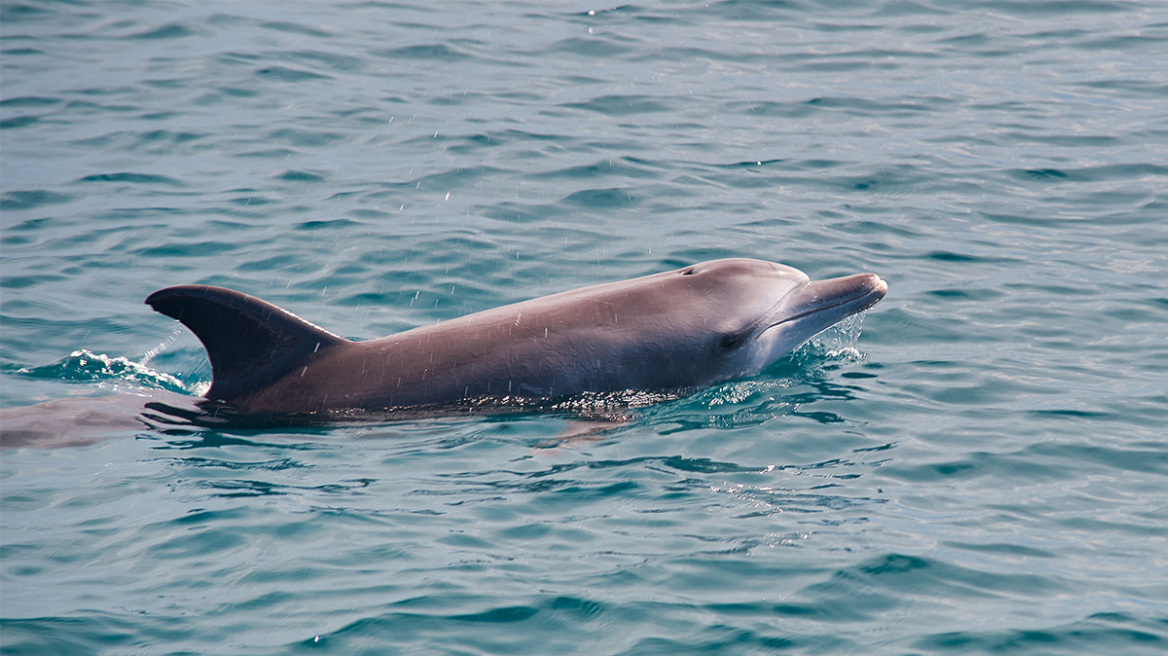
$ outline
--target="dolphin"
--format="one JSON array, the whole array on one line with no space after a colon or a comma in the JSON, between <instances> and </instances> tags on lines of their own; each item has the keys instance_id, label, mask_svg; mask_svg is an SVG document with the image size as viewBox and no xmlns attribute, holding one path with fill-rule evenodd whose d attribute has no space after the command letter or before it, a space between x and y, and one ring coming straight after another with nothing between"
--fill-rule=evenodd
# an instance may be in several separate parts
<instances>
[{"instance_id":1,"label":"dolphin","mask_svg":"<svg viewBox=\"0 0 1168 656\"><path fill-rule=\"evenodd\" d=\"M737 258L708 261L672 271L572 290L492 309L366 341L350 341L263 300L230 289L200 285L173 286L156 292L145 300L155 310L183 322L203 343L211 363L213 380L205 398L227 404L246 413L288 415L387 410L438 405L556 399L589 393L618 394L633 392L684 393L718 383L753 376L818 333L845 318L869 308L885 296L888 285L875 274L866 273L815 281L793 267L761 260Z\"/></svg>"}]
</instances>

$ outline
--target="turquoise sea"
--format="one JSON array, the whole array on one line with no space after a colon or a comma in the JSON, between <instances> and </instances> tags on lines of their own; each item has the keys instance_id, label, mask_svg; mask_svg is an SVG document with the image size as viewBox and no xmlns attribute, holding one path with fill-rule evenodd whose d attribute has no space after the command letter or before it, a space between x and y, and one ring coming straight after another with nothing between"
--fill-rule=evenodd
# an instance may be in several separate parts
<instances>
[{"instance_id":1,"label":"turquoise sea","mask_svg":"<svg viewBox=\"0 0 1168 656\"><path fill-rule=\"evenodd\" d=\"M574 419L552 413L420 418L396 422L265 430L113 423L82 445L0 451L0 654L1166 654L1168 645L1168 8L1161 0L760 0L556 2L2 0L0 17L0 408L78 397L92 408L150 390L196 396L211 379L205 353L190 332L142 303L165 285L208 282L261 296L346 337L365 339L549 293L735 255L783 262L819 278L871 271L889 281L890 294L863 317L828 331L760 376L633 410L628 422L586 439L565 439ZM83 418L46 411L43 428L68 442Z\"/></svg>"}]
</instances>

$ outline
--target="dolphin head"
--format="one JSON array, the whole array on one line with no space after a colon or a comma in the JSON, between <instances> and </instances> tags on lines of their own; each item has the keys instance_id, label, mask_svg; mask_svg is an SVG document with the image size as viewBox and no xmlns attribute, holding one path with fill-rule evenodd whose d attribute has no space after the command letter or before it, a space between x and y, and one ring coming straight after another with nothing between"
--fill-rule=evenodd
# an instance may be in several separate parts
<instances>
[{"instance_id":1,"label":"dolphin head","mask_svg":"<svg viewBox=\"0 0 1168 656\"><path fill-rule=\"evenodd\" d=\"M849 316L867 309L883 298L887 291L887 284L875 274L866 273L815 281L798 269L777 263L747 259L726 259L706 262L673 272L679 282L687 287L692 310L678 329L685 334L707 336L705 369L719 380L755 375L820 332Z\"/></svg>"}]
</instances>

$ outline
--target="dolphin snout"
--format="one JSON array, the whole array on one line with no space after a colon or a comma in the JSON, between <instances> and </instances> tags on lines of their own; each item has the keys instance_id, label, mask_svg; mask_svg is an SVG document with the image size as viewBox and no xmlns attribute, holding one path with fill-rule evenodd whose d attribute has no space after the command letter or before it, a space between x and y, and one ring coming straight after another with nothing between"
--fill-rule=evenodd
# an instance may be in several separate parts
<instances>
[{"instance_id":1,"label":"dolphin snout","mask_svg":"<svg viewBox=\"0 0 1168 656\"><path fill-rule=\"evenodd\" d=\"M865 285L868 289L867 294L873 295L871 302L867 307L870 307L880 300L887 294L888 288L887 282L875 274L871 273L857 274L861 279L862 284L858 286L862 289Z\"/></svg>"},{"instance_id":2,"label":"dolphin snout","mask_svg":"<svg viewBox=\"0 0 1168 656\"><path fill-rule=\"evenodd\" d=\"M811 281L791 294L784 306L784 310L777 323L783 323L815 317L815 321L827 327L851 315L872 307L887 294L888 284L876 274L862 273L836 278Z\"/></svg>"}]
</instances>

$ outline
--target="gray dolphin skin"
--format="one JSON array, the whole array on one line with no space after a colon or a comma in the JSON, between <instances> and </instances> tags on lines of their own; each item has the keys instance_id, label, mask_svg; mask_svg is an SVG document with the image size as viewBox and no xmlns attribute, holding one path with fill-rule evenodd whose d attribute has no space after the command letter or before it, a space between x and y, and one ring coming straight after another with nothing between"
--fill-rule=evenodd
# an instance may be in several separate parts
<instances>
[{"instance_id":1,"label":"gray dolphin skin","mask_svg":"<svg viewBox=\"0 0 1168 656\"><path fill-rule=\"evenodd\" d=\"M260 299L229 289L198 285L170 287L154 293L145 301L157 311L181 321L203 342L212 365L213 381L206 397L252 413L296 414L354 410L381 410L489 399L549 399L586 393L683 392L756 374L824 329L877 303L887 293L887 283L870 273L816 281L790 266L752 259L723 259L629 280L590 286L460 317L370 341L349 341Z\"/></svg>"}]
</instances>

